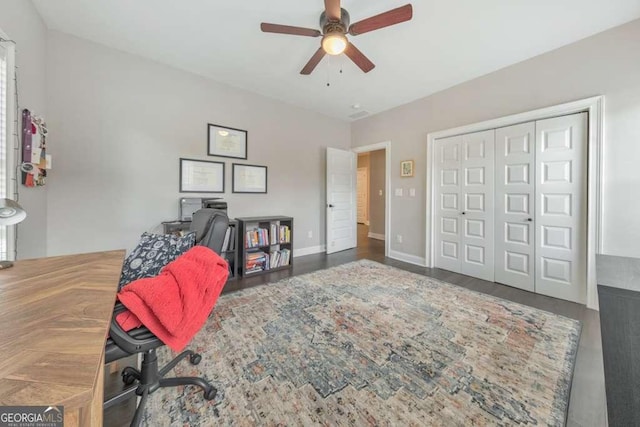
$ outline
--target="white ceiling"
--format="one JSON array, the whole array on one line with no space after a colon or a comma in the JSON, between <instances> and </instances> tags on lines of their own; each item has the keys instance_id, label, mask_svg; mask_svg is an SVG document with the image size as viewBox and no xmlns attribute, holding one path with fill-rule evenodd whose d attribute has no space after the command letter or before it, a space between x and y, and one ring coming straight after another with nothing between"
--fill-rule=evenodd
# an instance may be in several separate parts
<instances>
[{"instance_id":1,"label":"white ceiling","mask_svg":"<svg viewBox=\"0 0 640 427\"><path fill-rule=\"evenodd\" d=\"M259 29L260 21L313 28L318 28L318 19L323 7L323 0L61 0L32 0L48 27L186 70L232 85L345 120L355 112L351 105L356 104L372 114L386 110L570 43L640 17L640 0L413 0L414 16L411 21L349 39L377 65L368 75L363 73L343 55L324 58L310 77L298 73L318 47L321 39L262 33ZM410 0L343 0L343 7L349 11L352 23L404 4Z\"/></svg>"}]
</instances>

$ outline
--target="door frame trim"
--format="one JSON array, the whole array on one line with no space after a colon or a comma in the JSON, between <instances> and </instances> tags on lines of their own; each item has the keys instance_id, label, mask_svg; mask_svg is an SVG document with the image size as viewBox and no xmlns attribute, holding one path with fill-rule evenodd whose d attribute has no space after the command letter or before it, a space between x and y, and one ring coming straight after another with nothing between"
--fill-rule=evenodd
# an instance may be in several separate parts
<instances>
[{"instance_id":1,"label":"door frame trim","mask_svg":"<svg viewBox=\"0 0 640 427\"><path fill-rule=\"evenodd\" d=\"M426 221L426 237L425 258L428 267L432 267L434 263L434 248L435 230L433 209L435 205L433 198L435 193L432 187L435 181L435 164L433 156L435 140L442 138L509 126L527 122L534 121L583 112L588 112L588 144L587 151L588 159L587 172L588 176L587 237L587 308L598 310L598 304L596 274L596 254L602 253L603 249L602 225L603 221L603 205L602 201L603 173L604 119L604 96L596 96L571 102L547 107L527 112L507 116L427 134L427 142L426 207L427 216Z\"/></svg>"},{"instance_id":2,"label":"door frame trim","mask_svg":"<svg viewBox=\"0 0 640 427\"><path fill-rule=\"evenodd\" d=\"M381 142L352 148L353 152L358 154L368 152L384 149L385 151L385 234L384 232L385 240L385 257L389 256L390 247L391 225L391 208L390 210L391 202L391 141ZM369 170L369 177L371 173Z\"/></svg>"}]
</instances>

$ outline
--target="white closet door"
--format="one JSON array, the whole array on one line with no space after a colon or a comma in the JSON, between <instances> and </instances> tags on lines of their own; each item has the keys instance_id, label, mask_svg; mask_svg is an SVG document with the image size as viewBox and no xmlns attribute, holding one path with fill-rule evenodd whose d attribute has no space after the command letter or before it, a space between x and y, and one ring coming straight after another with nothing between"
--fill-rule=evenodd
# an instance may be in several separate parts
<instances>
[{"instance_id":1,"label":"white closet door","mask_svg":"<svg viewBox=\"0 0 640 427\"><path fill-rule=\"evenodd\" d=\"M535 228L533 224L535 192L535 123L531 122L502 128L496 130L496 196L495 281L529 291L535 291Z\"/></svg>"},{"instance_id":2,"label":"white closet door","mask_svg":"<svg viewBox=\"0 0 640 427\"><path fill-rule=\"evenodd\" d=\"M580 113L536 122L536 213L535 217L536 235L536 292L546 295L582 303L586 302L586 258L587 214L586 210L587 194L587 113Z\"/></svg>"},{"instance_id":3,"label":"white closet door","mask_svg":"<svg viewBox=\"0 0 640 427\"><path fill-rule=\"evenodd\" d=\"M494 282L494 153L495 133L494 129L462 136L461 155L462 186L460 196L462 207L460 219L461 230L461 273Z\"/></svg>"},{"instance_id":4,"label":"white closet door","mask_svg":"<svg viewBox=\"0 0 640 427\"><path fill-rule=\"evenodd\" d=\"M459 273L461 269L460 259L461 235L460 213L461 201L461 150L462 136L456 136L437 140L435 144L436 165L435 178L435 227L436 231L435 246L435 266L440 268Z\"/></svg>"}]
</instances>

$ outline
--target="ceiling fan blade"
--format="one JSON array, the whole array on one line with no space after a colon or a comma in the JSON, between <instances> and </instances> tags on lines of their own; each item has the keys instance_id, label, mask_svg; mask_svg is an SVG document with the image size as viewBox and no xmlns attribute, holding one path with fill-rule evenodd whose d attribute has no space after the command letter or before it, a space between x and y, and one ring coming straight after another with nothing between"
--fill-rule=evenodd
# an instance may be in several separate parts
<instances>
[{"instance_id":1,"label":"ceiling fan blade","mask_svg":"<svg viewBox=\"0 0 640 427\"><path fill-rule=\"evenodd\" d=\"M264 32L284 34L304 36L313 37L317 37L321 35L321 32L318 30L299 27L283 25L266 23L261 23L261 30Z\"/></svg>"},{"instance_id":2,"label":"ceiling fan blade","mask_svg":"<svg viewBox=\"0 0 640 427\"><path fill-rule=\"evenodd\" d=\"M408 4L388 11L360 21L353 24L349 27L349 33L352 35L358 35L389 26L404 22L412 19L412 4Z\"/></svg>"},{"instance_id":3,"label":"ceiling fan blade","mask_svg":"<svg viewBox=\"0 0 640 427\"><path fill-rule=\"evenodd\" d=\"M325 0L325 6L326 18L330 21L341 21L341 7L340 0Z\"/></svg>"},{"instance_id":4,"label":"ceiling fan blade","mask_svg":"<svg viewBox=\"0 0 640 427\"><path fill-rule=\"evenodd\" d=\"M326 54L324 50L321 48L319 48L307 63L301 71L300 74L307 75L311 74L311 73Z\"/></svg>"},{"instance_id":5,"label":"ceiling fan blade","mask_svg":"<svg viewBox=\"0 0 640 427\"><path fill-rule=\"evenodd\" d=\"M364 54L351 43L349 42L344 52L365 74L372 70L375 66Z\"/></svg>"}]
</instances>

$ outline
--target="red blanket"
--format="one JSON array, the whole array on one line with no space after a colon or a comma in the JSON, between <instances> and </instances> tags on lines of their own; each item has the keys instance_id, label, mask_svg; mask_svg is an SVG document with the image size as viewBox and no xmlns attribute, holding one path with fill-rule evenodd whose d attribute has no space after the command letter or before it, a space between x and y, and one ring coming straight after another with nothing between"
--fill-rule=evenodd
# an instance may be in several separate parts
<instances>
[{"instance_id":1,"label":"red blanket","mask_svg":"<svg viewBox=\"0 0 640 427\"><path fill-rule=\"evenodd\" d=\"M217 300L226 282L228 275L228 265L226 261L209 248L197 245L163 268L157 277L135 280L118 292L118 298L128 310L115 317L122 328L127 331L144 325L174 351L181 351L205 323Z\"/></svg>"}]
</instances>

